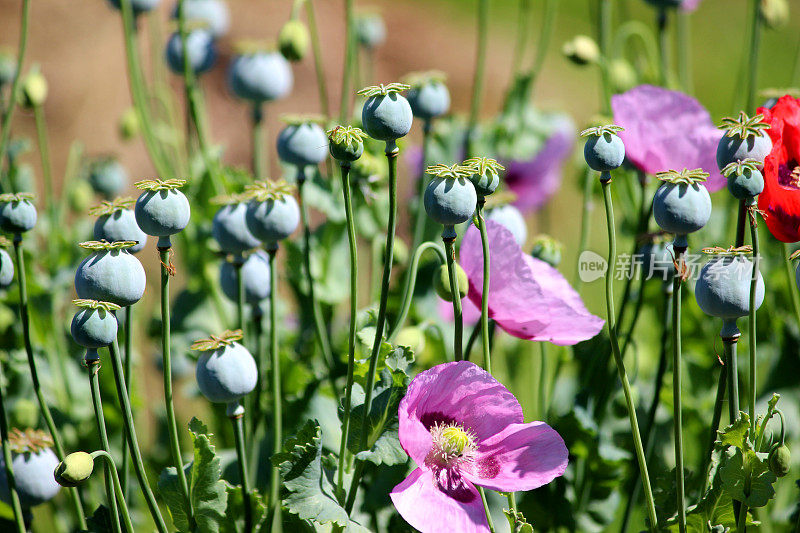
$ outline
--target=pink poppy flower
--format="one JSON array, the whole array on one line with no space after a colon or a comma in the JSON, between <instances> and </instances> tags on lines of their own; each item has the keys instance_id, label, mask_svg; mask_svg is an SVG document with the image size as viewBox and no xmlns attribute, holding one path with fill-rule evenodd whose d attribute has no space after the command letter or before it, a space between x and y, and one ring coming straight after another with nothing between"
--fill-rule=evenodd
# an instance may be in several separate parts
<instances>
[{"instance_id":1,"label":"pink poppy flower","mask_svg":"<svg viewBox=\"0 0 800 533\"><path fill-rule=\"evenodd\" d=\"M528 340L547 341L560 345L572 345L595 336L603 328L604 320L589 313L578 294L555 268L523 252L510 232L498 223L487 220L490 258L490 278L488 314L504 331L516 337ZM468 297L476 308L480 309L482 294L483 270L483 257L479 231L471 226L467 231L461 245L459 262L469 278Z\"/></svg>"},{"instance_id":2,"label":"pink poppy flower","mask_svg":"<svg viewBox=\"0 0 800 533\"><path fill-rule=\"evenodd\" d=\"M539 210L559 189L562 181L562 166L573 149L575 142L576 130L572 121L565 117L555 119L555 129L536 155L525 161L513 160L505 162L506 170L504 181L510 190L516 194L517 198L513 204L524 214Z\"/></svg>"},{"instance_id":3,"label":"pink poppy flower","mask_svg":"<svg viewBox=\"0 0 800 533\"><path fill-rule=\"evenodd\" d=\"M502 384L472 362L460 361L436 366L417 375L412 381L399 406L399 439L405 451L418 466L407 478L393 489L390 496L400 515L413 527L423 533L454 531L461 533L488 533L489 529L480 497L475 485L498 491L527 491L544 485L563 474L568 462L568 450L559 434L543 422L523 423L523 414L519 402Z\"/></svg>"},{"instance_id":4,"label":"pink poppy flower","mask_svg":"<svg viewBox=\"0 0 800 533\"><path fill-rule=\"evenodd\" d=\"M716 165L716 148L723 134L714 124L708 111L695 99L682 93L648 85L641 85L623 94L612 96L614 122L626 129L619 134L625 144L627 158L642 171L652 175L662 171L701 168L710 174L706 186L711 193L726 187L726 181Z\"/></svg>"}]
</instances>

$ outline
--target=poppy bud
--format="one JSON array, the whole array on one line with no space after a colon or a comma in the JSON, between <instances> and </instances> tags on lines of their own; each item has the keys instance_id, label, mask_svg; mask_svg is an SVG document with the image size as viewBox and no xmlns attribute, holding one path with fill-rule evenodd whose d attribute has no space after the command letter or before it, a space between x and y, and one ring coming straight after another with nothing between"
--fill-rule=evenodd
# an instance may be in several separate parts
<instances>
[{"instance_id":1,"label":"poppy bud","mask_svg":"<svg viewBox=\"0 0 800 533\"><path fill-rule=\"evenodd\" d=\"M66 487L74 487L86 481L91 475L93 471L93 457L88 453L80 451L67 455L63 461L59 463L54 472L54 477L59 484Z\"/></svg>"},{"instance_id":2,"label":"poppy bud","mask_svg":"<svg viewBox=\"0 0 800 533\"><path fill-rule=\"evenodd\" d=\"M294 19L288 21L280 31L278 38L279 48L282 55L290 61L300 61L306 56L309 46L309 33L304 23L298 20Z\"/></svg>"},{"instance_id":3,"label":"poppy bud","mask_svg":"<svg viewBox=\"0 0 800 533\"><path fill-rule=\"evenodd\" d=\"M30 108L43 105L47 97L48 91L48 85L46 80L38 69L34 69L26 75L22 81L20 97L20 104L25 107Z\"/></svg>"},{"instance_id":4,"label":"poppy bud","mask_svg":"<svg viewBox=\"0 0 800 533\"><path fill-rule=\"evenodd\" d=\"M539 235L534 238L533 250L532 248L531 255L535 258L547 263L553 267L557 267L561 260L562 244L551 237L547 235Z\"/></svg>"},{"instance_id":5,"label":"poppy bud","mask_svg":"<svg viewBox=\"0 0 800 533\"><path fill-rule=\"evenodd\" d=\"M609 75L614 91L618 93L623 93L635 87L638 83L638 79L637 74L632 65L626 59L613 59L609 64Z\"/></svg>"},{"instance_id":6,"label":"poppy bud","mask_svg":"<svg viewBox=\"0 0 800 533\"><path fill-rule=\"evenodd\" d=\"M788 0L761 0L761 5L760 9L762 18L767 27L774 29L785 26L789 19L789 5Z\"/></svg>"},{"instance_id":7,"label":"poppy bud","mask_svg":"<svg viewBox=\"0 0 800 533\"><path fill-rule=\"evenodd\" d=\"M600 52L597 43L590 37L583 35L577 35L571 40L566 42L562 48L562 52L569 60L578 65L584 65L597 62L600 57Z\"/></svg>"},{"instance_id":8,"label":"poppy bud","mask_svg":"<svg viewBox=\"0 0 800 533\"><path fill-rule=\"evenodd\" d=\"M769 468L777 477L784 477L789 473L791 464L791 456L789 448L785 444L773 446L768 456Z\"/></svg>"},{"instance_id":9,"label":"poppy bud","mask_svg":"<svg viewBox=\"0 0 800 533\"><path fill-rule=\"evenodd\" d=\"M434 272L433 281L434 289L439 297L446 301L453 301L448 271L447 266L443 264ZM454 265L458 285L459 299L463 299L467 295L468 289L468 279L466 274L461 266L456 263Z\"/></svg>"},{"instance_id":10,"label":"poppy bud","mask_svg":"<svg viewBox=\"0 0 800 533\"><path fill-rule=\"evenodd\" d=\"M138 136L140 132L140 125L138 116L134 108L127 109L119 119L118 128L120 137L124 140L130 140Z\"/></svg>"},{"instance_id":11,"label":"poppy bud","mask_svg":"<svg viewBox=\"0 0 800 533\"><path fill-rule=\"evenodd\" d=\"M395 344L399 346L404 346L409 348L416 354L423 351L425 347L425 334L420 328L411 326L412 327L405 327L399 331L395 340Z\"/></svg>"}]
</instances>

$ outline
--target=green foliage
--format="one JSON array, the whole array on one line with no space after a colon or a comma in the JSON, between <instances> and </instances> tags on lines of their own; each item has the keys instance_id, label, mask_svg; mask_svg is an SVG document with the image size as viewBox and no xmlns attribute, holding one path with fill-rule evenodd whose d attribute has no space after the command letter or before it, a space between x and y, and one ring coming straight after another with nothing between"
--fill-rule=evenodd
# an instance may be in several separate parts
<instances>
[{"instance_id":1,"label":"green foliage","mask_svg":"<svg viewBox=\"0 0 800 533\"><path fill-rule=\"evenodd\" d=\"M225 486L227 494L227 507L225 513L227 519L221 524L220 533L239 533L242 529L244 522L244 504L243 491L241 486L235 486L226 482ZM257 532L268 516L268 509L265 497L256 490L252 490L250 495L251 507L253 515L253 528Z\"/></svg>"},{"instance_id":2,"label":"green foliage","mask_svg":"<svg viewBox=\"0 0 800 533\"><path fill-rule=\"evenodd\" d=\"M194 516L198 530L209 533L219 533L226 520L226 511L228 496L225 483L221 478L220 459L216 456L215 448L211 443L208 428L194 417L189 424L193 442L194 454L193 460L184 466L189 487L190 498L194 508ZM158 482L159 492L169 508L175 527L181 532L190 531L190 525L175 467L167 467L162 473Z\"/></svg>"},{"instance_id":3,"label":"green foliage","mask_svg":"<svg viewBox=\"0 0 800 533\"><path fill-rule=\"evenodd\" d=\"M522 513L508 509L504 509L503 512L509 523L512 533L533 533L533 528L525 519Z\"/></svg>"},{"instance_id":4,"label":"green foliage","mask_svg":"<svg viewBox=\"0 0 800 533\"><path fill-rule=\"evenodd\" d=\"M334 488L323 465L320 426L314 421L307 421L295 436L285 440L284 451L273 455L272 462L279 467L286 492L283 496L283 503L289 511L304 520L310 520L319 525L334 524L341 526L349 533L368 533L367 529L352 521L346 512L333 495Z\"/></svg>"},{"instance_id":5,"label":"green foliage","mask_svg":"<svg viewBox=\"0 0 800 533\"><path fill-rule=\"evenodd\" d=\"M757 453L750 449L743 450L737 447L731 447L726 450L723 458L723 462L720 468L720 474L725 490L733 499L743 502L749 507L764 507L774 496L775 492L773 486L777 478L769 469L767 454L763 453Z\"/></svg>"}]
</instances>

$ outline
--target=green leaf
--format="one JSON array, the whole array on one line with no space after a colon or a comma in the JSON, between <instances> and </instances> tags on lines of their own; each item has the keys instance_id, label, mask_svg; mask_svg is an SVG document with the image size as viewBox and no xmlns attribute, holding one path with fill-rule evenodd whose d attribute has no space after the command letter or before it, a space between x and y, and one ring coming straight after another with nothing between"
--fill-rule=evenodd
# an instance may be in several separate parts
<instances>
[{"instance_id":1,"label":"green leaf","mask_svg":"<svg viewBox=\"0 0 800 533\"><path fill-rule=\"evenodd\" d=\"M99 505L91 516L87 518L87 531L90 533L113 533L112 518L109 509L104 505Z\"/></svg>"},{"instance_id":2,"label":"green leaf","mask_svg":"<svg viewBox=\"0 0 800 533\"><path fill-rule=\"evenodd\" d=\"M509 523L512 533L533 533L533 528L526 520L523 514L513 510L503 509L504 514Z\"/></svg>"},{"instance_id":3,"label":"green leaf","mask_svg":"<svg viewBox=\"0 0 800 533\"><path fill-rule=\"evenodd\" d=\"M224 481L220 479L221 475L220 462L210 441L210 434L207 427L194 417L189 424L194 446L194 459L184 466L189 487L190 497L193 506L197 530L206 533L218 533L226 521L227 493ZM186 511L176 469L168 466L162 473L158 483L159 491L166 502L175 525L179 530L186 531L191 529Z\"/></svg>"},{"instance_id":4,"label":"green leaf","mask_svg":"<svg viewBox=\"0 0 800 533\"><path fill-rule=\"evenodd\" d=\"M407 459L407 455L400 444L398 434L398 406L407 389L408 378L403 370L392 370L386 365L380 375L380 380L374 389L373 399L367 419L368 433L366 448L361 448L360 443L364 417L364 397L361 391L353 396L348 448L358 459L372 462L377 465L384 464L389 466L404 463ZM393 359L388 363L395 364L401 362ZM392 350L392 355L398 350Z\"/></svg>"},{"instance_id":5,"label":"green leaf","mask_svg":"<svg viewBox=\"0 0 800 533\"><path fill-rule=\"evenodd\" d=\"M748 507L764 507L770 499L774 497L775 491L773 485L778 478L769 470L767 454L757 453L752 450L743 450L735 447L725 450L722 464L720 468L720 475L725 489L733 499L744 502Z\"/></svg>"},{"instance_id":6,"label":"green leaf","mask_svg":"<svg viewBox=\"0 0 800 533\"><path fill-rule=\"evenodd\" d=\"M742 450L748 446L746 444L750 426L749 417L746 413L741 413L741 417L732 424L726 427L722 430L718 432L718 437L716 444L723 447L728 446L734 446Z\"/></svg>"},{"instance_id":7,"label":"green leaf","mask_svg":"<svg viewBox=\"0 0 800 533\"><path fill-rule=\"evenodd\" d=\"M300 429L297 435L286 440L283 451L272 456L272 462L279 467L286 492L283 497L283 502L289 512L304 520L311 520L317 524L322 525L333 523L346 528L346 531L354 533L368 533L367 529L352 521L333 495L334 488L324 470L322 461L321 430L317 422L308 420Z\"/></svg>"},{"instance_id":8,"label":"green leaf","mask_svg":"<svg viewBox=\"0 0 800 533\"><path fill-rule=\"evenodd\" d=\"M242 530L244 522L244 500L242 487L225 483L227 495L227 504L226 515L227 519L221 526L220 533L238 533ZM258 531L268 514L268 509L264 496L259 493L257 489L253 489L250 495L251 506L253 519L253 530Z\"/></svg>"}]
</instances>

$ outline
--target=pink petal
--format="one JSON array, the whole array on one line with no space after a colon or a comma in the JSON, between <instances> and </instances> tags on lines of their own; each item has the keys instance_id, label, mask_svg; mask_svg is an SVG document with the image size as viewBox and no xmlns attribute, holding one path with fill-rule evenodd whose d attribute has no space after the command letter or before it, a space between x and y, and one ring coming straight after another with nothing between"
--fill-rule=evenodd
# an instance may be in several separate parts
<instances>
[{"instance_id":1,"label":"pink petal","mask_svg":"<svg viewBox=\"0 0 800 533\"><path fill-rule=\"evenodd\" d=\"M472 431L479 440L483 440L503 430L506 426L524 421L520 404L510 391L485 371L473 363L466 360L438 365L417 375L411 382L398 410L400 443L411 458L419 465L423 465L432 445L429 428L438 423L457 423Z\"/></svg>"},{"instance_id":2,"label":"pink petal","mask_svg":"<svg viewBox=\"0 0 800 533\"><path fill-rule=\"evenodd\" d=\"M524 254L510 232L502 226L492 221L487 221L487 233L490 245L490 260L489 315L507 333L522 339L548 341L562 345L571 345L593 337L602 329L604 321L588 312L579 296L558 271L543 262ZM479 232L471 226L464 236L460 252L460 263L467 274L470 284L469 297L475 306L480 306L483 280L483 258Z\"/></svg>"},{"instance_id":3,"label":"pink petal","mask_svg":"<svg viewBox=\"0 0 800 533\"><path fill-rule=\"evenodd\" d=\"M480 497L475 487L466 480L463 485L464 490L458 499L449 496L439 489L431 472L418 467L402 482L395 487L390 494L393 503L400 515L414 528L423 533L438 533L450 531L462 533L490 533Z\"/></svg>"},{"instance_id":4,"label":"pink petal","mask_svg":"<svg viewBox=\"0 0 800 533\"><path fill-rule=\"evenodd\" d=\"M561 436L544 422L532 422L527 424L512 424L499 433L479 443L477 466L473 470L462 469L463 476L474 483L493 490L506 491L525 491L534 489L546 484L563 474L568 463L568 451Z\"/></svg>"},{"instance_id":5,"label":"pink petal","mask_svg":"<svg viewBox=\"0 0 800 533\"><path fill-rule=\"evenodd\" d=\"M720 173L716 163L716 149L723 132L715 127L707 110L695 99L682 93L648 85L641 85L625 93L611 97L615 123L626 129L619 134L625 144L627 157L639 168L649 174L670 170L676 170L701 168L711 175L705 184L711 193L726 186L726 180Z\"/></svg>"}]
</instances>

